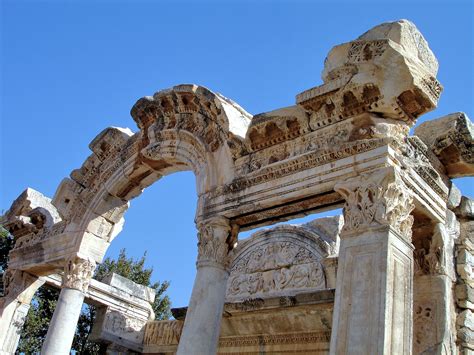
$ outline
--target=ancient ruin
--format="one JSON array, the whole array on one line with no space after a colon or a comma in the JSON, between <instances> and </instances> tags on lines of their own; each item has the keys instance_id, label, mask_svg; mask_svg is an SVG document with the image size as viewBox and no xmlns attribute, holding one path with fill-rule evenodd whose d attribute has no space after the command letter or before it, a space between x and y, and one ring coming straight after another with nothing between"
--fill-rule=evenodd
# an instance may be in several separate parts
<instances>
[{"instance_id":1,"label":"ancient ruin","mask_svg":"<svg viewBox=\"0 0 474 355\"><path fill-rule=\"evenodd\" d=\"M474 201L463 196L450 179L474 175L474 127L465 113L455 113L419 125L411 136L409 132L421 115L435 109L443 87L436 78L438 63L423 36L411 22L403 20L377 26L353 41L333 47L326 58L322 75L323 84L296 95L296 105L253 116L228 98L197 85L179 85L138 100L130 112L139 130L108 127L89 144L92 154L60 184L52 200L29 188L20 195L0 221L18 240L9 257L9 268L3 277L7 292L0 300L0 354L13 354L33 294L45 281L62 289L43 349L42 354L68 354L83 300L95 300L103 307L93 335L109 344L109 353L229 354L234 353L427 354L469 353L474 350ZM196 215L198 257L196 278L188 307L174 310L174 320L154 321L149 303L155 295L115 275L105 284L90 279L96 264L101 262L109 245L121 230L129 201L163 176L182 170L192 170L196 177L198 200ZM239 243L239 232L343 206L343 216L312 220L308 224L279 226L254 233L252 237Z\"/></svg>"}]
</instances>

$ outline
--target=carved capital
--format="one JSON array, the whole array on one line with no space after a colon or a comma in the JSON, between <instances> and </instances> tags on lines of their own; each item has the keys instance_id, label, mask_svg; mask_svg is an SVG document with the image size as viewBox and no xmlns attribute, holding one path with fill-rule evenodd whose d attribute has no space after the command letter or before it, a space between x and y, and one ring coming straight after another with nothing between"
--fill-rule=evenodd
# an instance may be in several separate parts
<instances>
[{"instance_id":1,"label":"carved capital","mask_svg":"<svg viewBox=\"0 0 474 355\"><path fill-rule=\"evenodd\" d=\"M226 269L227 271L229 264L229 256L228 256L231 246L229 243L231 239L231 227L228 219L221 217L217 217L203 221L198 224L198 254L197 267L206 266L212 266Z\"/></svg>"},{"instance_id":2,"label":"carved capital","mask_svg":"<svg viewBox=\"0 0 474 355\"><path fill-rule=\"evenodd\" d=\"M64 272L62 280L62 287L75 289L85 293L87 290L94 271L96 266L95 262L91 259L85 259L75 256L69 259L68 259L64 268Z\"/></svg>"},{"instance_id":3,"label":"carved capital","mask_svg":"<svg viewBox=\"0 0 474 355\"><path fill-rule=\"evenodd\" d=\"M413 218L410 214L414 208L413 199L408 189L393 168L387 168L376 172L359 176L348 180L335 186L335 191L339 192L346 200L344 207L344 226L343 231L345 235L363 232L369 228L373 228L379 226L389 226L407 240L411 241Z\"/></svg>"}]
</instances>

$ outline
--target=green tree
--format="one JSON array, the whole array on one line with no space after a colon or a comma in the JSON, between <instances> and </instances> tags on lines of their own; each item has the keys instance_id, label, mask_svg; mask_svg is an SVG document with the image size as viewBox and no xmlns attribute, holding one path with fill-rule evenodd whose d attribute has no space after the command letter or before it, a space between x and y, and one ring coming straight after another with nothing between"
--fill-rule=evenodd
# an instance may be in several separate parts
<instances>
[{"instance_id":1,"label":"green tree","mask_svg":"<svg viewBox=\"0 0 474 355\"><path fill-rule=\"evenodd\" d=\"M3 289L3 277L2 279L3 274L6 270L8 265L8 255L11 249L13 248L15 241L12 235L0 224L0 296L3 295L4 290Z\"/></svg>"},{"instance_id":2,"label":"green tree","mask_svg":"<svg viewBox=\"0 0 474 355\"><path fill-rule=\"evenodd\" d=\"M11 249L13 248L14 244L14 239L12 235L0 224L0 271L3 272L7 269L8 259L8 255Z\"/></svg>"},{"instance_id":3,"label":"green tree","mask_svg":"<svg viewBox=\"0 0 474 355\"><path fill-rule=\"evenodd\" d=\"M170 299L165 293L169 285L169 281L151 283L152 268L145 268L146 252L140 259L128 258L125 249L122 249L117 259L106 258L102 264L98 265L94 274L94 278L100 281L104 279L109 273L116 273L137 283L143 285L150 287L156 291L156 296L154 304L152 306L157 319L168 319L170 316ZM57 299L59 295L59 290L44 286L39 289L34 298L23 329L19 344L18 351L28 354L39 353L43 342L46 335L50 320L53 314ZM72 347L78 354L104 354L104 345L90 341L89 338L96 315L96 306L84 304L81 314Z\"/></svg>"},{"instance_id":4,"label":"green tree","mask_svg":"<svg viewBox=\"0 0 474 355\"><path fill-rule=\"evenodd\" d=\"M169 285L169 281L151 283L151 276L154 268L145 268L146 253L139 259L128 258L124 249L122 248L117 259L106 258L96 269L94 278L101 282L105 277L111 273L115 273L127 278L137 283L154 289L156 293L155 301L152 305L157 320L169 319L171 315L170 309L171 303L169 298L165 293ZM100 354L105 352L100 344L88 340L96 315L96 308L92 305L85 305L80 316L72 348L82 354Z\"/></svg>"}]
</instances>

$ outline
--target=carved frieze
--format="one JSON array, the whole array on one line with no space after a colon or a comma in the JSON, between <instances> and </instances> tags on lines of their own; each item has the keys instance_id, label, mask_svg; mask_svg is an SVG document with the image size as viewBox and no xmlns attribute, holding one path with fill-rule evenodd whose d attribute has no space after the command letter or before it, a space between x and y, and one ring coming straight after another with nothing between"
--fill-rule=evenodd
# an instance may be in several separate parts
<instances>
[{"instance_id":1,"label":"carved frieze","mask_svg":"<svg viewBox=\"0 0 474 355\"><path fill-rule=\"evenodd\" d=\"M85 293L87 290L94 271L96 266L95 262L91 259L85 259L78 257L73 257L68 259L64 268L62 283L62 287L75 289Z\"/></svg>"},{"instance_id":2,"label":"carved frieze","mask_svg":"<svg viewBox=\"0 0 474 355\"><path fill-rule=\"evenodd\" d=\"M104 328L103 330L128 340L130 340L126 338L132 338L140 341L143 336L143 329L146 323L146 320L140 319L134 317L130 317L120 312L112 310L108 310L105 316Z\"/></svg>"},{"instance_id":3,"label":"carved frieze","mask_svg":"<svg viewBox=\"0 0 474 355\"><path fill-rule=\"evenodd\" d=\"M148 322L146 325L144 339L144 345L160 344L161 345L178 345L181 335L184 322L179 320L163 320L165 321L153 322Z\"/></svg>"}]
</instances>

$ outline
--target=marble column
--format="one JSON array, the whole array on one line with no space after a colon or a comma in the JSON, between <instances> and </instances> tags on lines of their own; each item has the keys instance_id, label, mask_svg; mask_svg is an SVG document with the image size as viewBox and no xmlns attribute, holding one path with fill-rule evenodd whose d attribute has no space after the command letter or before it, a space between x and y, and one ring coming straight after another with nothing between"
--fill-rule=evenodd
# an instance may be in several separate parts
<instances>
[{"instance_id":1,"label":"marble column","mask_svg":"<svg viewBox=\"0 0 474 355\"><path fill-rule=\"evenodd\" d=\"M230 248L229 243L231 227L227 219L219 217L204 221L198 225L199 233L197 271L192 293L177 353L179 355L202 354L215 354L217 350L220 328L226 292L227 281L229 274L229 262L228 253Z\"/></svg>"},{"instance_id":2,"label":"marble column","mask_svg":"<svg viewBox=\"0 0 474 355\"><path fill-rule=\"evenodd\" d=\"M34 276L20 270L12 270L8 269L4 275L4 284L5 290L4 295L0 300L0 354L14 354L16 351L26 316L30 307L30 304L35 292L44 284L44 279Z\"/></svg>"},{"instance_id":3,"label":"marble column","mask_svg":"<svg viewBox=\"0 0 474 355\"><path fill-rule=\"evenodd\" d=\"M410 214L414 208L412 197L394 168L384 168L379 171L350 179L343 183L338 184L335 188L346 200L344 208L344 227L341 233L341 239L330 354L411 354L412 350L413 261L413 247L411 241L411 230L414 219Z\"/></svg>"},{"instance_id":4,"label":"marble column","mask_svg":"<svg viewBox=\"0 0 474 355\"><path fill-rule=\"evenodd\" d=\"M83 303L84 295L88 288L95 266L95 261L74 257L66 262L63 276L62 287L54 314L47 332L46 338L43 344L41 353L44 355L64 355L69 354Z\"/></svg>"}]
</instances>

